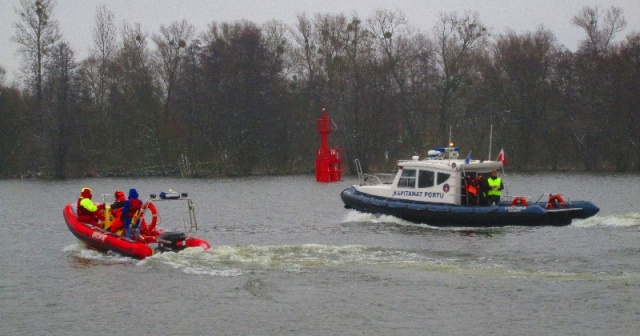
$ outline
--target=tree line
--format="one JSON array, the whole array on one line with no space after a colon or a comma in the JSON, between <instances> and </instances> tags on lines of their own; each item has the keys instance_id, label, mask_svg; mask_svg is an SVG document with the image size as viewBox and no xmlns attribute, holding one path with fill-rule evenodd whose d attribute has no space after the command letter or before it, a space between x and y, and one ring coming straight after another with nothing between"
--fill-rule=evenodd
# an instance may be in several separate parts
<instances>
[{"instance_id":1,"label":"tree line","mask_svg":"<svg viewBox=\"0 0 640 336\"><path fill-rule=\"evenodd\" d=\"M627 26L621 8L584 7L571 21L586 33L575 53L558 44L552 32L542 26L535 31L518 34L512 31L496 34L488 29L475 12L441 14L438 23L427 33L414 29L400 11L378 10L366 18L331 14L299 15L294 27L275 20L259 26L249 21L213 23L201 33L185 20L173 22L150 34L137 24L116 25L114 13L104 6L97 8L92 32L93 42L90 55L80 60L61 34L54 15L54 0L21 0L12 41L18 44L23 67L21 85L4 83L5 70L0 67L0 177L37 176L59 178L86 176L237 176L255 174L312 173L319 139L315 124L324 106L338 127L329 137L330 145L346 148L345 172L354 172L353 159L358 158L365 170L391 170L398 159L421 155L452 140L461 148L461 154L484 159L496 156L500 147L505 149L510 170L640 171L640 34L634 31L619 42L613 40Z\"/></svg>"}]
</instances>

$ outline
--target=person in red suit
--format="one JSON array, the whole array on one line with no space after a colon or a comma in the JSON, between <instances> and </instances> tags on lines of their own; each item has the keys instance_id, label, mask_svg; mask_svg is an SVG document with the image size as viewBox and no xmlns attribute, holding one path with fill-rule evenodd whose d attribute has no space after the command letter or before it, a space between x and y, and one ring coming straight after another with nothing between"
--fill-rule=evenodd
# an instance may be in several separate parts
<instances>
[{"instance_id":1,"label":"person in red suit","mask_svg":"<svg viewBox=\"0 0 640 336\"><path fill-rule=\"evenodd\" d=\"M80 196L77 203L77 210L78 220L92 224L99 227L101 222L104 221L104 213L103 215L104 204L100 204L96 205L92 200L91 188L83 188Z\"/></svg>"},{"instance_id":2,"label":"person in red suit","mask_svg":"<svg viewBox=\"0 0 640 336\"><path fill-rule=\"evenodd\" d=\"M112 233L116 233L123 228L123 223L121 219L122 209L126 201L125 195L123 191L116 191L114 194L115 202L111 205L110 210L113 217L113 220L108 230Z\"/></svg>"}]
</instances>

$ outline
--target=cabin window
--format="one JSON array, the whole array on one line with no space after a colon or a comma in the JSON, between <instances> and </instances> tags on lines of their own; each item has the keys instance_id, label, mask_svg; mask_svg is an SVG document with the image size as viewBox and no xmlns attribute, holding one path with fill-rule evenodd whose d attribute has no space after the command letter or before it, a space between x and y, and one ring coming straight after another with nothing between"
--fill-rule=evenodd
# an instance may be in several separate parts
<instances>
[{"instance_id":1,"label":"cabin window","mask_svg":"<svg viewBox=\"0 0 640 336\"><path fill-rule=\"evenodd\" d=\"M437 184L439 185L445 182L449 179L450 175L451 174L443 173L439 172L437 176Z\"/></svg>"},{"instance_id":2,"label":"cabin window","mask_svg":"<svg viewBox=\"0 0 640 336\"><path fill-rule=\"evenodd\" d=\"M404 169L400 178L398 182L398 187L401 188L415 188L416 176L416 170L412 169Z\"/></svg>"},{"instance_id":3,"label":"cabin window","mask_svg":"<svg viewBox=\"0 0 640 336\"><path fill-rule=\"evenodd\" d=\"M424 188L433 187L434 183L434 172L430 171L420 170L419 173L418 184L418 188Z\"/></svg>"}]
</instances>

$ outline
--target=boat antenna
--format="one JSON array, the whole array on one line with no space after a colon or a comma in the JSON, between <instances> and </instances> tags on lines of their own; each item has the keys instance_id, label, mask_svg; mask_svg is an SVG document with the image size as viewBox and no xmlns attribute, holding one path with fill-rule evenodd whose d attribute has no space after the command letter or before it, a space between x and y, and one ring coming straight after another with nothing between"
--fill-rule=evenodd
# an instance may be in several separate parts
<instances>
[{"instance_id":1,"label":"boat antenna","mask_svg":"<svg viewBox=\"0 0 640 336\"><path fill-rule=\"evenodd\" d=\"M492 142L492 132L493 126L491 123L490 132L489 145L488 158L489 162L491 159Z\"/></svg>"},{"instance_id":2,"label":"boat antenna","mask_svg":"<svg viewBox=\"0 0 640 336\"><path fill-rule=\"evenodd\" d=\"M449 137L449 141L448 142L449 146L453 146L452 141L452 127L450 123Z\"/></svg>"}]
</instances>

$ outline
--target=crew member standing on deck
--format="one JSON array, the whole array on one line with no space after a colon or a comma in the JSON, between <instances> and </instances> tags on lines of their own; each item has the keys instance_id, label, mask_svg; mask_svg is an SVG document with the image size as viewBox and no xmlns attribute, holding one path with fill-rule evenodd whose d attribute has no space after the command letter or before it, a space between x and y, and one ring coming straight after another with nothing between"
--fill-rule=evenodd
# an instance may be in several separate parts
<instances>
[{"instance_id":1,"label":"crew member standing on deck","mask_svg":"<svg viewBox=\"0 0 640 336\"><path fill-rule=\"evenodd\" d=\"M132 188L129 192L128 200L124 204L122 212L122 220L125 231L126 238L131 238L131 233L132 225L134 229L136 225L135 221L132 223L133 218L136 217L136 222L139 217L142 206L142 201L139 200L137 190Z\"/></svg>"},{"instance_id":2,"label":"crew member standing on deck","mask_svg":"<svg viewBox=\"0 0 640 336\"><path fill-rule=\"evenodd\" d=\"M497 176L497 171L493 170L490 177L487 180L488 189L486 198L489 206L493 205L497 205L500 201L501 197L501 192L504 188L501 178Z\"/></svg>"},{"instance_id":3,"label":"crew member standing on deck","mask_svg":"<svg viewBox=\"0 0 640 336\"><path fill-rule=\"evenodd\" d=\"M473 177L473 178L469 175L467 175L465 179L466 184L467 202L468 205L477 205L478 203L478 197L480 185L479 186L479 181L477 177Z\"/></svg>"},{"instance_id":4,"label":"crew member standing on deck","mask_svg":"<svg viewBox=\"0 0 640 336\"><path fill-rule=\"evenodd\" d=\"M486 205L486 195L489 189L487 182L483 174L479 172L477 178L476 176L478 187L478 205Z\"/></svg>"}]
</instances>

